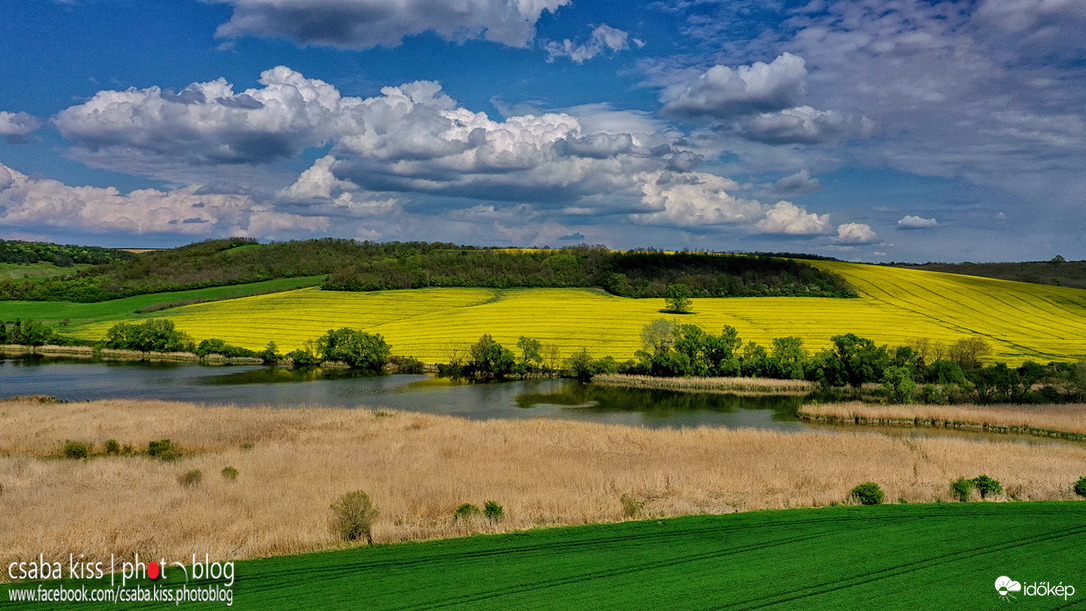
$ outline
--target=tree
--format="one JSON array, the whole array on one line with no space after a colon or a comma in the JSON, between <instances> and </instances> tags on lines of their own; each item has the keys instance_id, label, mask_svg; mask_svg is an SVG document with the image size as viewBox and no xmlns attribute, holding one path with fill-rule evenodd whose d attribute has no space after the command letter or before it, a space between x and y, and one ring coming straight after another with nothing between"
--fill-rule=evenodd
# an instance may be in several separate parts
<instances>
[{"instance_id":1,"label":"tree","mask_svg":"<svg viewBox=\"0 0 1086 611\"><path fill-rule=\"evenodd\" d=\"M742 345L742 341L734 327L726 325L718 336L708 335L706 339L706 355L711 364L711 375L728 376L740 375L740 363L737 352Z\"/></svg>"},{"instance_id":2,"label":"tree","mask_svg":"<svg viewBox=\"0 0 1086 611\"><path fill-rule=\"evenodd\" d=\"M948 358L966 370L980 368L982 359L988 356L992 353L991 345L984 339L980 337L969 337L958 340L948 348Z\"/></svg>"},{"instance_id":3,"label":"tree","mask_svg":"<svg viewBox=\"0 0 1086 611\"><path fill-rule=\"evenodd\" d=\"M504 378L513 372L515 361L513 353L494 340L489 334L484 334L478 341L469 348L469 358L465 369L467 373L482 377Z\"/></svg>"},{"instance_id":4,"label":"tree","mask_svg":"<svg viewBox=\"0 0 1086 611\"><path fill-rule=\"evenodd\" d=\"M541 366L543 362L542 350L543 346L538 340L533 339L523 336L518 339L517 345L522 354L522 364L525 371L531 371L534 363Z\"/></svg>"},{"instance_id":5,"label":"tree","mask_svg":"<svg viewBox=\"0 0 1086 611\"><path fill-rule=\"evenodd\" d=\"M675 330L678 325L675 321L663 318L659 318L644 326L641 333L643 350L648 356L650 361L658 358L670 350L675 340Z\"/></svg>"},{"instance_id":6,"label":"tree","mask_svg":"<svg viewBox=\"0 0 1086 611\"><path fill-rule=\"evenodd\" d=\"M665 293L665 301L668 311L676 313L689 313L692 302L690 298L692 294L688 286L684 284L678 283L669 285L668 286Z\"/></svg>"},{"instance_id":7,"label":"tree","mask_svg":"<svg viewBox=\"0 0 1086 611\"><path fill-rule=\"evenodd\" d=\"M576 352L567 359L566 365L572 375L576 378L584 382L590 381L593 375L596 373L591 355L588 353L587 348L583 348L581 352Z\"/></svg>"},{"instance_id":8,"label":"tree","mask_svg":"<svg viewBox=\"0 0 1086 611\"><path fill-rule=\"evenodd\" d=\"M835 348L835 355L839 362L839 370L844 382L858 389L864 382L875 382L881 380L890 359L885 347L878 347L872 340L860 337L850 333L843 335L835 336L831 338Z\"/></svg>"},{"instance_id":9,"label":"tree","mask_svg":"<svg viewBox=\"0 0 1086 611\"><path fill-rule=\"evenodd\" d=\"M177 330L171 320L165 319L149 319L138 325L127 323L118 323L114 325L107 331L105 342L107 348L135 350L146 352L155 351L164 352L193 351L195 347L187 335Z\"/></svg>"},{"instance_id":10,"label":"tree","mask_svg":"<svg viewBox=\"0 0 1086 611\"><path fill-rule=\"evenodd\" d=\"M796 337L783 337L774 339L771 355L781 377L785 379L804 379L804 366L808 356L803 346L803 339Z\"/></svg>"},{"instance_id":11,"label":"tree","mask_svg":"<svg viewBox=\"0 0 1086 611\"><path fill-rule=\"evenodd\" d=\"M330 330L317 340L316 350L323 360L342 361L351 367L371 371L380 371L389 360L391 349L380 334L373 334L349 328L343 328L336 330Z\"/></svg>"},{"instance_id":12,"label":"tree","mask_svg":"<svg viewBox=\"0 0 1086 611\"><path fill-rule=\"evenodd\" d=\"M904 366L891 366L886 368L882 380L882 388L886 393L891 403L911 403L913 391L916 385L913 379L909 368Z\"/></svg>"}]
</instances>

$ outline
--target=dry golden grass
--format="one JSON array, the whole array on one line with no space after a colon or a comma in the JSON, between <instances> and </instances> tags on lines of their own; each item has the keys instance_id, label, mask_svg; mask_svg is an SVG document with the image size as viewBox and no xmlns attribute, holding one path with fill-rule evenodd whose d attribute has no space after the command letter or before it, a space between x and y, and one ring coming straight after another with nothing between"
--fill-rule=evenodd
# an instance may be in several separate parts
<instances>
[{"instance_id":1,"label":"dry golden grass","mask_svg":"<svg viewBox=\"0 0 1086 611\"><path fill-rule=\"evenodd\" d=\"M627 493L645 502L644 515L673 515L821 505L843 500L855 484L872 479L882 486L888 498L920 502L947 499L950 480L986 474L1001 480L1009 495L1023 499L1069 499L1073 482L1086 471L1086 446L1066 443L1026 444L939 438L904 439L865 433L780 433L756 430L695 429L657 430L556 420L478 421L409 413L385 413L366 410L209 407L163 402L115 401L51 405L25 400L0 403L0 564L44 554L46 558L129 556L170 557L209 553L213 558L242 558L301 552L338 545L329 528L330 504L346 491L364 489L381 510L373 532L378 543L455 536L478 530L509 530L536 527L623 520L620 497ZM105 456L84 460L59 458L60 447L69 439L92 442L98 452L108 438L146 449L148 441L169 438L188 453L178 461L166 462L143 456ZM453 523L452 514L465 501L480 505L487 499L504 505L506 519L499 525ZM196 468L203 472L202 484L182 487L177 477ZM219 475L228 464L241 473L234 482Z\"/></svg>"},{"instance_id":2,"label":"dry golden grass","mask_svg":"<svg viewBox=\"0 0 1086 611\"><path fill-rule=\"evenodd\" d=\"M1060 432L1086 436L1086 404L1021 405L875 405L853 402L844 404L808 405L801 408L801 417L812 420L842 423L907 426L939 426L953 428L973 428L1043 435L1047 432Z\"/></svg>"}]
</instances>

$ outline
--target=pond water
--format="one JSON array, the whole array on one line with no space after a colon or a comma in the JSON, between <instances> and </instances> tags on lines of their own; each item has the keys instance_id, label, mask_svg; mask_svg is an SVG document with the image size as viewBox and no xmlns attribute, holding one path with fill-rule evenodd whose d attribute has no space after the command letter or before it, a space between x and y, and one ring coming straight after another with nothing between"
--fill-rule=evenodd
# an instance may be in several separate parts
<instances>
[{"instance_id":1,"label":"pond water","mask_svg":"<svg viewBox=\"0 0 1086 611\"><path fill-rule=\"evenodd\" d=\"M21 395L48 395L72 402L112 398L159 399L211 404L284 407L312 406L333 407L365 407L419 412L476 419L556 418L662 428L709 426L733 428L747 427L781 431L878 432L895 436L931 436L1039 443L1078 443L1045 438L940 429L835 426L806 423L795 419L804 397L789 395L740 395L623 388L594 385L566 379L527 380L490 383L471 383L426 375L369 376L349 371L293 370L259 366L234 366L212 367L188 363L87 362L58 359L24 358L0 360L0 398Z\"/></svg>"},{"instance_id":2,"label":"pond water","mask_svg":"<svg viewBox=\"0 0 1086 611\"><path fill-rule=\"evenodd\" d=\"M817 427L796 420L795 414L803 399L795 396L744 396L721 394L701 394L597 386L564 379L531 380L494 383L467 383L426 375L367 376L347 371L297 371L259 366L208 367L195 364L157 363L66 362L50 359L0 359L0 397L37 394L75 401L111 398L160 399L212 404L265 405L278 407L315 406L360 406L458 416L472 419L559 418L654 427L690 427L694 426L753 427L785 431L798 431Z\"/></svg>"}]
</instances>

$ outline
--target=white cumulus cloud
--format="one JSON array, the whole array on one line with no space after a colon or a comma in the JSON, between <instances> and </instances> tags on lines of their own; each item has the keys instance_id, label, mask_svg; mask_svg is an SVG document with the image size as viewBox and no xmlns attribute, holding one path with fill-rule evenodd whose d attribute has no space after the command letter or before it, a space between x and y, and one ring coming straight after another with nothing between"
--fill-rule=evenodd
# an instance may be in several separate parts
<instances>
[{"instance_id":1,"label":"white cumulus cloud","mask_svg":"<svg viewBox=\"0 0 1086 611\"><path fill-rule=\"evenodd\" d=\"M940 226L935 218L923 218L919 216L911 215L907 215L896 222L899 229L927 229Z\"/></svg>"},{"instance_id":2,"label":"white cumulus cloud","mask_svg":"<svg viewBox=\"0 0 1086 611\"><path fill-rule=\"evenodd\" d=\"M121 91L100 91L88 101L61 111L54 120L61 133L82 148L82 157L107 166L112 159L159 159L196 165L265 162L294 156L306 148L318 145L347 126L349 105L336 88L320 80L306 78L296 71L282 66L261 73L260 82L264 87L235 93L232 85L224 79L190 85L178 93L156 87Z\"/></svg>"},{"instance_id":3,"label":"white cumulus cloud","mask_svg":"<svg viewBox=\"0 0 1086 611\"><path fill-rule=\"evenodd\" d=\"M33 179L0 163L0 222L7 226L53 227L142 234L155 232L200 235L212 233L269 237L279 230L319 232L328 230L330 223L326 217L309 217L277 211L253 201L249 196L232 194L204 194L194 187L170 191L143 189L124 194L114 188L72 187L51 179Z\"/></svg>"},{"instance_id":4,"label":"white cumulus cloud","mask_svg":"<svg viewBox=\"0 0 1086 611\"><path fill-rule=\"evenodd\" d=\"M396 46L407 36L429 31L434 32L450 40L482 39L516 47L525 47L534 39L537 22L544 11L553 12L573 0L216 0L234 7L234 11L229 21L218 28L217 36L229 38L250 35L288 38L301 45L313 44L365 50L378 45Z\"/></svg>"},{"instance_id":5,"label":"white cumulus cloud","mask_svg":"<svg viewBox=\"0 0 1086 611\"><path fill-rule=\"evenodd\" d=\"M806 66L804 58L785 52L770 63L756 62L748 66L731 67L718 65L667 86L660 95L665 111L678 115L694 117L726 118L758 112L773 112L796 106L805 89Z\"/></svg>"},{"instance_id":6,"label":"white cumulus cloud","mask_svg":"<svg viewBox=\"0 0 1086 611\"><path fill-rule=\"evenodd\" d=\"M580 64L606 51L613 53L630 48L630 38L628 32L603 24L594 29L588 41L581 43L576 43L567 38L560 42L549 41L543 46L548 55L547 61L551 62L560 57L567 57L574 62ZM635 44L642 45L641 41L634 39Z\"/></svg>"},{"instance_id":7,"label":"white cumulus cloud","mask_svg":"<svg viewBox=\"0 0 1086 611\"><path fill-rule=\"evenodd\" d=\"M799 235L818 235L826 232L829 226L829 214L821 215L808 212L803 208L786 201L781 201L765 211L765 218L754 225L760 232L770 234Z\"/></svg>"},{"instance_id":8,"label":"white cumulus cloud","mask_svg":"<svg viewBox=\"0 0 1086 611\"><path fill-rule=\"evenodd\" d=\"M27 113L23 112L14 113L6 111L0 111L0 136L24 136L38 129L41 125L41 121L35 117Z\"/></svg>"},{"instance_id":9,"label":"white cumulus cloud","mask_svg":"<svg viewBox=\"0 0 1086 611\"><path fill-rule=\"evenodd\" d=\"M838 244L847 245L861 245L874 244L881 241L876 232L868 224L860 223L846 223L838 226L835 240Z\"/></svg>"}]
</instances>

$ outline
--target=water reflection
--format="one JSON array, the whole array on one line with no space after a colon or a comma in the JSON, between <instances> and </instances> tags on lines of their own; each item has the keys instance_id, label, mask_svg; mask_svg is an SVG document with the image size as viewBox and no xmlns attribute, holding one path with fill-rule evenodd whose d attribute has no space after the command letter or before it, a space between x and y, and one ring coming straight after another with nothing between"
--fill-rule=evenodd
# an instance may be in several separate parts
<instances>
[{"instance_id":1,"label":"water reflection","mask_svg":"<svg viewBox=\"0 0 1086 611\"><path fill-rule=\"evenodd\" d=\"M802 397L783 395L761 395L757 396L729 394L687 393L658 389L636 389L586 384L573 380L567 380L559 391L543 393L522 393L515 398L517 407L529 409L542 405L560 406L593 413L606 413L618 411L636 411L644 414L648 417L665 419L705 412L721 414L735 414L743 409L768 412L772 420L778 422L795 422L797 409L802 405Z\"/></svg>"},{"instance_id":2,"label":"water reflection","mask_svg":"<svg viewBox=\"0 0 1086 611\"><path fill-rule=\"evenodd\" d=\"M189 363L134 363L69 361L37 358L0 360L0 397L40 394L75 401L117 398L173 400L209 404L283 407L315 406L328 407L367 407L457 416L476 420L554 418L664 428L707 426L733 428L750 427L789 432L808 430L854 432L881 432L892 436L959 437L1031 443L1078 443L1070 441L940 429L841 427L804 423L794 417L804 398L795 396L683 393L667 390L608 387L558 379L476 383L424 375L371 376L348 370L293 370L259 366L208 367Z\"/></svg>"}]
</instances>

